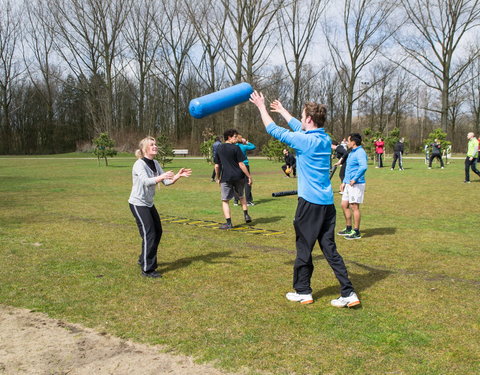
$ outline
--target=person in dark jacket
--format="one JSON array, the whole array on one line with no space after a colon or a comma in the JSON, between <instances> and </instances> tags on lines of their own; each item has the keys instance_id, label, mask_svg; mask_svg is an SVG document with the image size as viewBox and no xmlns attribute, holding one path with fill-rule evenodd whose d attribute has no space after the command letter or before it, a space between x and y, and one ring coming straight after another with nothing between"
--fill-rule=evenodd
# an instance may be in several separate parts
<instances>
[{"instance_id":1,"label":"person in dark jacket","mask_svg":"<svg viewBox=\"0 0 480 375\"><path fill-rule=\"evenodd\" d=\"M286 177L290 177L290 174L293 173L293 176L296 177L296 160L295 156L291 154L288 150L289 149L284 149L283 151L285 164L281 167L286 176Z\"/></svg>"},{"instance_id":2,"label":"person in dark jacket","mask_svg":"<svg viewBox=\"0 0 480 375\"><path fill-rule=\"evenodd\" d=\"M336 141L332 141L332 150L334 151L335 157L339 160L332 166L335 168L341 165L339 173L340 181L340 191L341 195L343 192L342 187L342 183L345 176L345 172L347 159L348 158L349 150L344 146Z\"/></svg>"},{"instance_id":3,"label":"person in dark jacket","mask_svg":"<svg viewBox=\"0 0 480 375\"><path fill-rule=\"evenodd\" d=\"M442 170L444 168L444 164L442 158L441 149L441 145L436 138L433 143L430 145L432 150L429 159L429 164L428 169L431 169L432 167L432 162L434 158L436 158L440 160Z\"/></svg>"},{"instance_id":4,"label":"person in dark jacket","mask_svg":"<svg viewBox=\"0 0 480 375\"><path fill-rule=\"evenodd\" d=\"M399 170L401 171L405 170L403 168L403 163L404 143L404 138L400 138L394 146L393 162L392 163L391 170L394 170L397 161L398 159L399 165Z\"/></svg>"},{"instance_id":5,"label":"person in dark jacket","mask_svg":"<svg viewBox=\"0 0 480 375\"><path fill-rule=\"evenodd\" d=\"M223 144L222 143L220 139L221 138L217 136L215 139L215 141L212 146L212 159L215 160L217 150L219 145ZM211 180L213 182L215 182L216 173L214 168L212 173Z\"/></svg>"}]
</instances>

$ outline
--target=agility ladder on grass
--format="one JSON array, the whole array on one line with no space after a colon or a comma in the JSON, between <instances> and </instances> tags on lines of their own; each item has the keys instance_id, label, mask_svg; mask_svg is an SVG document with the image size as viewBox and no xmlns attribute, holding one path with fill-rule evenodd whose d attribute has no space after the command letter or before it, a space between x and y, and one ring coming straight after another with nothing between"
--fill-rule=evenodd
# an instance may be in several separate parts
<instances>
[{"instance_id":1,"label":"agility ladder on grass","mask_svg":"<svg viewBox=\"0 0 480 375\"><path fill-rule=\"evenodd\" d=\"M199 220L195 220L181 217L177 217L168 215L160 215L162 222L178 224L182 224L214 229L219 229L220 223L212 221ZM244 233L263 235L269 236L274 235L284 234L286 232L256 228L245 224L245 225L236 226L228 231L240 231Z\"/></svg>"}]
</instances>

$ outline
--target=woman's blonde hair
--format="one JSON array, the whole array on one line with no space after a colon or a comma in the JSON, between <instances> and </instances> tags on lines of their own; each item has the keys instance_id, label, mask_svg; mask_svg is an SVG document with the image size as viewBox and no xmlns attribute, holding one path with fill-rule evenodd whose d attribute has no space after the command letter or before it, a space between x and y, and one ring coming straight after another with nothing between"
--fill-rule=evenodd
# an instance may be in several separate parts
<instances>
[{"instance_id":1,"label":"woman's blonde hair","mask_svg":"<svg viewBox=\"0 0 480 375\"><path fill-rule=\"evenodd\" d=\"M149 143L150 142L156 142L155 138L151 137L152 136L147 136L139 142L139 150L138 148L135 152L135 156L139 159L145 156L145 150Z\"/></svg>"}]
</instances>

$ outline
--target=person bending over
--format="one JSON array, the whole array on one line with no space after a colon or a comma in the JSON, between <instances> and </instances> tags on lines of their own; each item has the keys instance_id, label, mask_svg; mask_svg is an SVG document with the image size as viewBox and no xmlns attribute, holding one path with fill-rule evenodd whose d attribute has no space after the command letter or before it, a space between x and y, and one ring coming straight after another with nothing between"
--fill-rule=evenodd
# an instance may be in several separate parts
<instances>
[{"instance_id":1,"label":"person bending over","mask_svg":"<svg viewBox=\"0 0 480 375\"><path fill-rule=\"evenodd\" d=\"M444 164L442 158L441 145L436 138L432 144L430 144L432 151L429 158L429 164L428 169L432 169L432 163L434 158L436 158L440 161L442 170L444 168Z\"/></svg>"},{"instance_id":2,"label":"person bending over","mask_svg":"<svg viewBox=\"0 0 480 375\"><path fill-rule=\"evenodd\" d=\"M295 156L290 153L288 149L284 149L283 151L284 159L285 164L281 167L286 176L286 177L290 177L290 174L293 173L293 177L296 177L296 160Z\"/></svg>"}]
</instances>

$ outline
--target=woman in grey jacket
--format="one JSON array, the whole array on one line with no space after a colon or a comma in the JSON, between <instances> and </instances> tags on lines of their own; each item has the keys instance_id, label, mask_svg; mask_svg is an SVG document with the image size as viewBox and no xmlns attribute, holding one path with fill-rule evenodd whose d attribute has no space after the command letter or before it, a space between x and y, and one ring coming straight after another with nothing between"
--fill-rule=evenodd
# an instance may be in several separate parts
<instances>
[{"instance_id":1,"label":"woman in grey jacket","mask_svg":"<svg viewBox=\"0 0 480 375\"><path fill-rule=\"evenodd\" d=\"M164 172L157 161L154 159L157 154L158 150L154 137L146 137L140 141L139 148L135 153L138 160L133 164L132 175L133 183L129 201L130 209L136 221L142 241L142 249L137 263L142 267L142 275L148 277L156 278L162 276L156 271L157 265L157 253L158 247L162 234L162 228L160 218L153 202L156 185L161 182L165 185L172 185L182 177L189 177L191 173L191 169L181 168L176 175L171 171Z\"/></svg>"}]
</instances>

